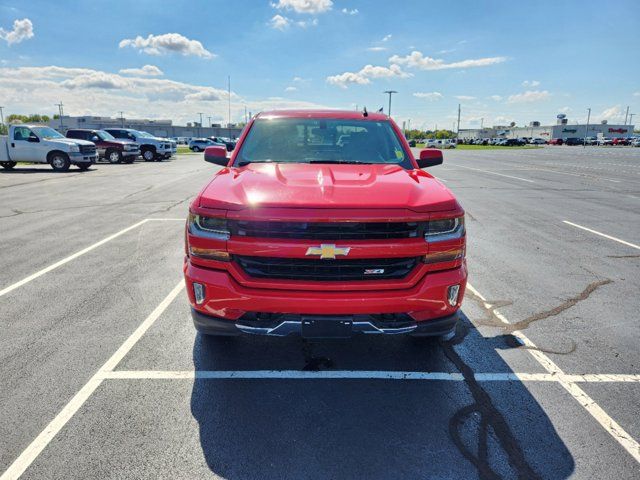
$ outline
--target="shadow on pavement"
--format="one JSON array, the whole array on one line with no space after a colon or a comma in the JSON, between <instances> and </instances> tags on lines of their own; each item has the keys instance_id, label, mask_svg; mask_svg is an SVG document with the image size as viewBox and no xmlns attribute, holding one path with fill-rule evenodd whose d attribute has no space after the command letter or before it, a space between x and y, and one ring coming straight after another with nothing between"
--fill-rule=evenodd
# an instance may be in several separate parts
<instances>
[{"instance_id":1,"label":"shadow on pavement","mask_svg":"<svg viewBox=\"0 0 640 480\"><path fill-rule=\"evenodd\" d=\"M426 341L403 337L362 336L346 341L311 344L297 338L238 337L219 340L197 335L193 351L194 370L350 370L460 372L465 380L413 380L346 379L316 380L272 379L242 380L195 380L190 408L199 425L202 450L210 470L223 478L436 478L440 479L483 478L568 478L574 470L574 461L544 411L522 383L511 381L506 389L475 381L473 365L468 364L456 345L462 341L477 347L473 357L483 356L481 372L491 365L494 372L511 372L496 351L495 342L487 342L464 316L456 336L451 342ZM489 392L502 392L500 398L493 398Z\"/></svg>"}]
</instances>

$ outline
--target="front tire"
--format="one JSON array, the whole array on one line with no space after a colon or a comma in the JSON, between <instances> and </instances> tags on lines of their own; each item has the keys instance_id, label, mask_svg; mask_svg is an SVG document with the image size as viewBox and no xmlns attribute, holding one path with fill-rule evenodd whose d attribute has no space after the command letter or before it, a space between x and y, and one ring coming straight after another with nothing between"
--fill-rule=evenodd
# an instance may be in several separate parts
<instances>
[{"instance_id":1,"label":"front tire","mask_svg":"<svg viewBox=\"0 0 640 480\"><path fill-rule=\"evenodd\" d=\"M12 161L9 161L5 162L0 162L0 167L1 165L3 169L8 170L12 170L17 164L17 163Z\"/></svg>"},{"instance_id":2,"label":"front tire","mask_svg":"<svg viewBox=\"0 0 640 480\"><path fill-rule=\"evenodd\" d=\"M155 160L155 156L156 156L155 152L151 149L145 149L142 153L143 158L146 162L150 162Z\"/></svg>"},{"instance_id":3,"label":"front tire","mask_svg":"<svg viewBox=\"0 0 640 480\"><path fill-rule=\"evenodd\" d=\"M84 163L80 164L75 165L82 171L86 171L90 168L91 164L89 163Z\"/></svg>"},{"instance_id":4,"label":"front tire","mask_svg":"<svg viewBox=\"0 0 640 480\"><path fill-rule=\"evenodd\" d=\"M116 150L110 150L107 154L107 159L109 163L114 164L122 162L122 155L120 151Z\"/></svg>"},{"instance_id":5,"label":"front tire","mask_svg":"<svg viewBox=\"0 0 640 480\"><path fill-rule=\"evenodd\" d=\"M68 171L71 164L68 156L64 153L60 152L55 152L57 153L52 154L50 158L50 164L54 171L59 172L63 172Z\"/></svg>"}]
</instances>

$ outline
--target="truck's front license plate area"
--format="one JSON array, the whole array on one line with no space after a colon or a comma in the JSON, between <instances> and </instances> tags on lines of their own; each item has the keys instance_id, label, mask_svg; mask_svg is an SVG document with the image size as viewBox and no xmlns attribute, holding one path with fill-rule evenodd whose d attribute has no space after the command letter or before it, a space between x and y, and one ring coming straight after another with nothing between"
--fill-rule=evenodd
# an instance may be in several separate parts
<instances>
[{"instance_id":1,"label":"truck's front license plate area","mask_svg":"<svg viewBox=\"0 0 640 480\"><path fill-rule=\"evenodd\" d=\"M318 339L325 338L347 338L352 336L353 319L350 317L317 317L302 317L301 335L305 338L314 338Z\"/></svg>"}]
</instances>

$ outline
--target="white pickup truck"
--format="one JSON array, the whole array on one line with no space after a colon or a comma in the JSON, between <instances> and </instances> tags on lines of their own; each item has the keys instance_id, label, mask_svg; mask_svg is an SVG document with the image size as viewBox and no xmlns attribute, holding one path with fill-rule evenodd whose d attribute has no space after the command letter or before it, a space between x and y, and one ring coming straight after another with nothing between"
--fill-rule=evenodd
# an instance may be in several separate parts
<instances>
[{"instance_id":1,"label":"white pickup truck","mask_svg":"<svg viewBox=\"0 0 640 480\"><path fill-rule=\"evenodd\" d=\"M17 162L38 163L50 164L54 171L67 171L71 165L75 165L82 170L86 170L97 161L97 155L96 146L91 142L83 140L71 139L65 137L51 127L34 125L11 125L7 136L0 136L0 164L4 169L11 170L16 166Z\"/></svg>"}]
</instances>

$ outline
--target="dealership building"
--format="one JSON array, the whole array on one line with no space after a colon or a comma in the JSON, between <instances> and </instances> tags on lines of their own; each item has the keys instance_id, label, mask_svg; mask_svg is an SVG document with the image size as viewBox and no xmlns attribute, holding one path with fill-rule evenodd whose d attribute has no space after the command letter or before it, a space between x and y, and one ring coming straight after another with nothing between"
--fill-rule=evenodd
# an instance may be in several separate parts
<instances>
[{"instance_id":1,"label":"dealership building","mask_svg":"<svg viewBox=\"0 0 640 480\"><path fill-rule=\"evenodd\" d=\"M510 138L520 138L524 137L537 138L542 138L546 140L591 137L598 138L602 137L609 138L629 137L633 135L634 125L609 124L606 120L599 123L579 124L569 124L565 114L559 114L555 125L542 125L536 121L530 122L529 126L519 127L514 125L506 126L496 126L478 129L459 129L459 139Z\"/></svg>"},{"instance_id":2,"label":"dealership building","mask_svg":"<svg viewBox=\"0 0 640 480\"><path fill-rule=\"evenodd\" d=\"M201 126L196 122L182 126L174 126L171 120L159 120L118 118L95 116L64 116L49 121L51 127L64 133L69 129L83 128L90 129L119 128L129 128L146 132L159 137L209 137L216 136L238 138L243 127L234 125L224 126L216 124L209 127Z\"/></svg>"}]
</instances>

